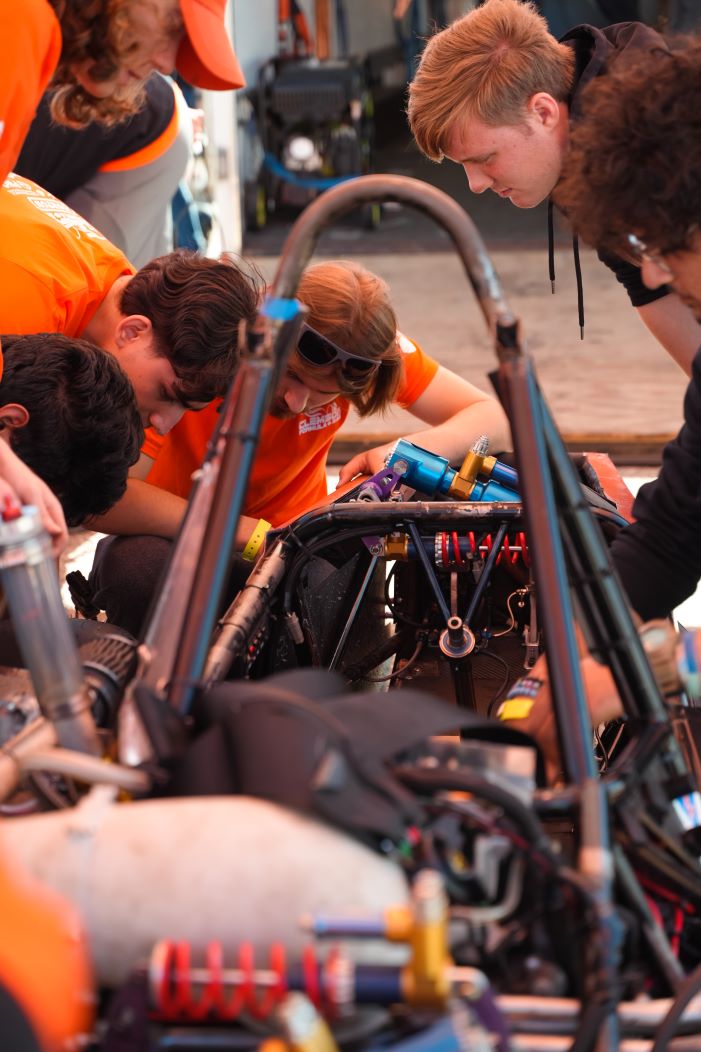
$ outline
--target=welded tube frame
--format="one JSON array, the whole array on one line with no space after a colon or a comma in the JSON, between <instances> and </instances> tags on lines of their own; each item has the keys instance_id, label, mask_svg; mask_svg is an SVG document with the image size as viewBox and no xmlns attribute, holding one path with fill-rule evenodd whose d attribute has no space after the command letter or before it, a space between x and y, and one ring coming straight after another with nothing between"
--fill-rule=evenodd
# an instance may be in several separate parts
<instances>
[{"instance_id":1,"label":"welded tube frame","mask_svg":"<svg viewBox=\"0 0 701 1052\"><path fill-rule=\"evenodd\" d=\"M553 482L549 468L541 401L531 364L515 340L515 329L502 334L511 346L499 346L499 380L512 430L534 579L540 598L541 617L552 698L566 780L580 787L597 774L591 740L590 722L579 658L575 629L574 611L569 586L560 521L556 506Z\"/></svg>"}]
</instances>

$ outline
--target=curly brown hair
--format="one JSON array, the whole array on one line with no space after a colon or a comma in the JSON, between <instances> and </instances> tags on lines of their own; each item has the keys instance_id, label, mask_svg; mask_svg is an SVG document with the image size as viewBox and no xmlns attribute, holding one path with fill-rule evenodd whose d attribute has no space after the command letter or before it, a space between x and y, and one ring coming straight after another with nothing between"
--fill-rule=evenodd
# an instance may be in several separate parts
<instances>
[{"instance_id":1,"label":"curly brown hair","mask_svg":"<svg viewBox=\"0 0 701 1052\"><path fill-rule=\"evenodd\" d=\"M381 361L381 367L374 372L363 389L344 384L342 369L337 370L337 381L341 392L353 405L361 417L387 409L395 396L402 374L402 356L397 341L397 319L389 297L389 288L382 279L352 260L323 261L309 267L303 272L297 296L309 309L308 321L311 326L350 353Z\"/></svg>"},{"instance_id":2,"label":"curly brown hair","mask_svg":"<svg viewBox=\"0 0 701 1052\"><path fill-rule=\"evenodd\" d=\"M661 48L640 54L639 61L594 80L583 94L582 117L572 129L563 175L553 195L558 206L566 213L578 235L595 246L625 254L627 234L635 234L656 253L665 254L688 248L701 213L701 41L691 37L676 39L672 52Z\"/></svg>"},{"instance_id":3,"label":"curly brown hair","mask_svg":"<svg viewBox=\"0 0 701 1052\"><path fill-rule=\"evenodd\" d=\"M223 255L218 259L208 258L186 250L178 250L151 261L139 270L124 287L119 301L122 315L143 315L151 320L156 352L169 359L177 378L173 393L185 403L207 402L225 393L237 366L238 327L242 320L252 323L256 315L263 282L254 267Z\"/></svg>"},{"instance_id":4,"label":"curly brown hair","mask_svg":"<svg viewBox=\"0 0 701 1052\"><path fill-rule=\"evenodd\" d=\"M91 61L90 74L95 81L107 81L114 77L125 63L135 42L131 26L131 14L134 8L134 0L49 0L60 22L62 35L62 50L58 66L50 84L52 117L59 123L78 128L94 121L109 126L126 119L138 110L144 103L144 82L138 81L123 87L119 87L106 98L96 98L77 83L73 70L77 66Z\"/></svg>"},{"instance_id":5,"label":"curly brown hair","mask_svg":"<svg viewBox=\"0 0 701 1052\"><path fill-rule=\"evenodd\" d=\"M520 0L489 0L432 37L424 49L417 72L409 87L408 116L411 130L421 151L434 161L442 161L448 141L458 123L472 115L490 126L517 125L524 121L525 107L530 97L540 91L549 93L558 101L564 101L570 92L574 76L574 53L568 46L557 41L533 3Z\"/></svg>"}]
</instances>

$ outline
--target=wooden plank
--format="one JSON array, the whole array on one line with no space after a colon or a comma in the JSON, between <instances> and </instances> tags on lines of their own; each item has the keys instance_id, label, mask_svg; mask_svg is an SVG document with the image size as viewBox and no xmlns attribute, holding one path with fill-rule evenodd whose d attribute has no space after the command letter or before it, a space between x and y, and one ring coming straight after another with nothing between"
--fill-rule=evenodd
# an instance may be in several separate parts
<instances>
[{"instance_id":1,"label":"wooden plank","mask_svg":"<svg viewBox=\"0 0 701 1052\"><path fill-rule=\"evenodd\" d=\"M674 436L670 434L661 434L635 435L615 433L606 434L598 433L563 433L563 439L568 449L572 452L592 451L608 454L616 465L659 468L663 448ZM371 433L343 433L335 439L330 450L328 461L330 465L341 465L361 451L392 442L398 437L396 433L378 432Z\"/></svg>"}]
</instances>

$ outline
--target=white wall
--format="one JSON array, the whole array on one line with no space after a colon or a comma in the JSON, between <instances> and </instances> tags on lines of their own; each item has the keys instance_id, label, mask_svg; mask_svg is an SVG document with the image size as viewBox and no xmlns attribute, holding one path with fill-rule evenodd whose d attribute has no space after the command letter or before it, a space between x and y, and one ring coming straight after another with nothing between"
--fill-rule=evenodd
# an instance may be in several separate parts
<instances>
[{"instance_id":1,"label":"white wall","mask_svg":"<svg viewBox=\"0 0 701 1052\"><path fill-rule=\"evenodd\" d=\"M236 30L237 55L249 83L254 83L259 64L276 53L277 45L277 0L234 0L234 22ZM395 42L391 13L394 0L347 0L346 4L348 21L350 50L352 54L364 55L369 50L383 48ZM313 35L315 23L315 0L300 0L300 5L304 11ZM331 26L333 40L335 25L335 14L331 3Z\"/></svg>"},{"instance_id":2,"label":"white wall","mask_svg":"<svg viewBox=\"0 0 701 1052\"><path fill-rule=\"evenodd\" d=\"M277 53L277 0L234 0L233 9L236 53L249 86L255 86L259 69L262 63Z\"/></svg>"}]
</instances>

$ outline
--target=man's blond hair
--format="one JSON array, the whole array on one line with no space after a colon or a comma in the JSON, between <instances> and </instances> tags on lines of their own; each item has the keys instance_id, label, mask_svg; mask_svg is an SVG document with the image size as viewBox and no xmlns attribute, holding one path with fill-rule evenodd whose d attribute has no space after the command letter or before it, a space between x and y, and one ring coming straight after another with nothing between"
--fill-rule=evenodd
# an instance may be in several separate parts
<instances>
[{"instance_id":1,"label":"man's blond hair","mask_svg":"<svg viewBox=\"0 0 701 1052\"><path fill-rule=\"evenodd\" d=\"M574 75L574 53L568 46L559 43L548 30L547 23L531 3L518 0L489 0L473 10L430 39L424 51L415 77L409 88L408 116L412 132L422 152L435 161L443 160L448 140L458 123L468 117L476 117L490 126L516 125L524 121L526 102L537 92L547 92L558 101L565 101L571 89Z\"/></svg>"}]
</instances>

